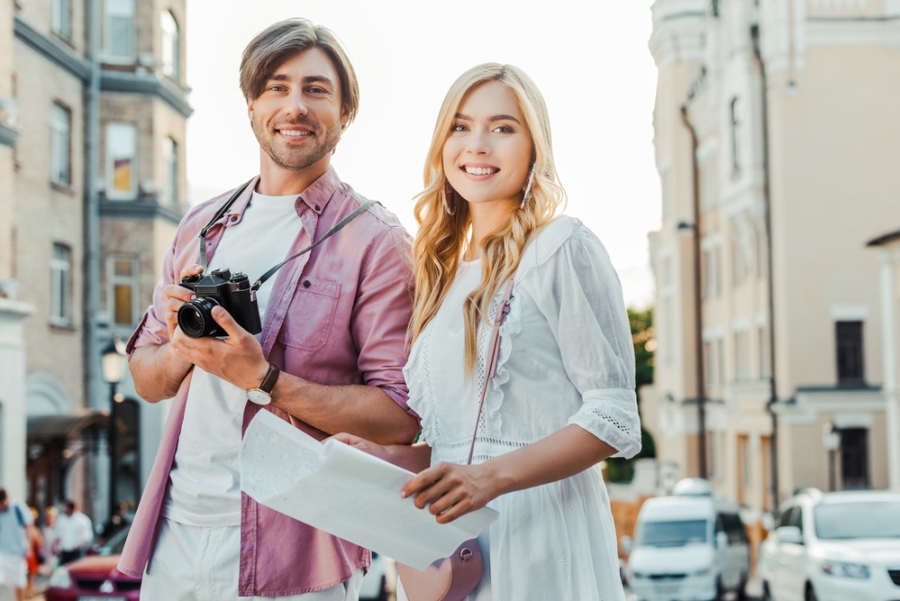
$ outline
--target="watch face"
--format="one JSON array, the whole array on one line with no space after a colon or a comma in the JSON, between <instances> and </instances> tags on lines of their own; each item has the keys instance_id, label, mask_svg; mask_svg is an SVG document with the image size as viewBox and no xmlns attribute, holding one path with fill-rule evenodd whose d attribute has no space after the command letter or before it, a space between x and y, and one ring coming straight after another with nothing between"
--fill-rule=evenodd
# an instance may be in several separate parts
<instances>
[{"instance_id":1,"label":"watch face","mask_svg":"<svg viewBox=\"0 0 900 601\"><path fill-rule=\"evenodd\" d=\"M248 400L256 404L261 405L268 405L271 401L271 396L267 393L259 389L252 389L247 391L247 396Z\"/></svg>"}]
</instances>

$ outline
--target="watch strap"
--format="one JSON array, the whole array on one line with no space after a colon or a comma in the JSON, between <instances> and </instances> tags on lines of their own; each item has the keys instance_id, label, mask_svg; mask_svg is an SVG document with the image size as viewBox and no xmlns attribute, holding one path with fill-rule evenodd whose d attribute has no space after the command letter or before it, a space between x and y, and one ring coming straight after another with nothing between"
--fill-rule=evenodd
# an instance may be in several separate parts
<instances>
[{"instance_id":1,"label":"watch strap","mask_svg":"<svg viewBox=\"0 0 900 601\"><path fill-rule=\"evenodd\" d=\"M276 366L269 362L269 367L267 372L257 389L271 395L279 377L280 371Z\"/></svg>"}]
</instances>

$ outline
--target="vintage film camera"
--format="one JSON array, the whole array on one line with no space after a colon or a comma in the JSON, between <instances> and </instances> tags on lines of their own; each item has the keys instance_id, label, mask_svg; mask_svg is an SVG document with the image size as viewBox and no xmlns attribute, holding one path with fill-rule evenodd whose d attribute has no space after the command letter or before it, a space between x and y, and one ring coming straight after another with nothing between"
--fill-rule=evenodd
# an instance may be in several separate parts
<instances>
[{"instance_id":1,"label":"vintage film camera","mask_svg":"<svg viewBox=\"0 0 900 601\"><path fill-rule=\"evenodd\" d=\"M211 310L219 304L246 330L252 334L260 333L262 328L256 298L252 297L249 279L245 274L239 273L232 275L228 269L212 270L209 274L200 274L184 277L178 285L194 291L196 297L179 308L177 315L178 324L184 333L191 338L200 338L206 336L225 336L226 332L219 326L211 315Z\"/></svg>"}]
</instances>

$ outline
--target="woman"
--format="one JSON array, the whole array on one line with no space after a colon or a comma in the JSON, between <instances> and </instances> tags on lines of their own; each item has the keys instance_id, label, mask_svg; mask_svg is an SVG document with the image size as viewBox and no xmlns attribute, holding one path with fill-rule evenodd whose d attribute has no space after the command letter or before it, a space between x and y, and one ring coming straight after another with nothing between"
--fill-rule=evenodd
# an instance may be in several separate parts
<instances>
[{"instance_id":1,"label":"woman","mask_svg":"<svg viewBox=\"0 0 900 601\"><path fill-rule=\"evenodd\" d=\"M418 472L401 490L443 524L490 503L501 515L478 539L485 558L484 577L469 599L581 599L622 600L614 527L607 494L597 464L609 456L632 456L640 449L640 428L635 396L633 346L618 279L599 240L575 218L552 218L564 196L553 162L547 108L534 83L519 68L487 63L469 70L453 84L441 108L427 159L424 190L415 207L420 228L414 245L416 293L411 330L413 344L406 372L411 406L421 418L423 445L384 448L343 433L338 438ZM485 365L493 318L511 277L515 278L509 315L500 329L500 351L496 375L485 383ZM466 465L483 385L488 386L471 465Z\"/></svg>"}]
</instances>

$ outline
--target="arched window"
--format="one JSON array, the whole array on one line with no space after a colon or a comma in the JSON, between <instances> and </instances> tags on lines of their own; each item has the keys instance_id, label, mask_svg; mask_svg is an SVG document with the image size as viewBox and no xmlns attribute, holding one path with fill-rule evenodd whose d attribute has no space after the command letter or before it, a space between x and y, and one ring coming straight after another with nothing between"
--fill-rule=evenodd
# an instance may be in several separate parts
<instances>
[{"instance_id":1,"label":"arched window","mask_svg":"<svg viewBox=\"0 0 900 601\"><path fill-rule=\"evenodd\" d=\"M180 80L181 70L180 33L178 24L173 14L169 11L162 11L161 16L162 48L162 70L164 74L177 81Z\"/></svg>"},{"instance_id":2,"label":"arched window","mask_svg":"<svg viewBox=\"0 0 900 601\"><path fill-rule=\"evenodd\" d=\"M743 117L741 104L739 98L736 97L732 99L730 106L730 113L732 145L732 167L735 172L740 170L741 158Z\"/></svg>"}]
</instances>

